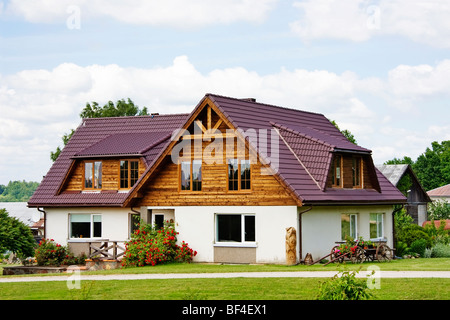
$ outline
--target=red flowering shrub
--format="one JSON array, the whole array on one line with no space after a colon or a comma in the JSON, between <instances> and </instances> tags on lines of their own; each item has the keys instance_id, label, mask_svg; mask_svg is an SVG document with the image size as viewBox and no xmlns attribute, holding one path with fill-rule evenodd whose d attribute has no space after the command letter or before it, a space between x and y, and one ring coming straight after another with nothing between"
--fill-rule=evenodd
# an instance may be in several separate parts
<instances>
[{"instance_id":1,"label":"red flowering shrub","mask_svg":"<svg viewBox=\"0 0 450 320\"><path fill-rule=\"evenodd\" d=\"M176 244L178 232L175 231L173 223L166 221L163 228L158 230L154 229L149 224L141 223L136 231L132 235L130 241L125 243L125 250L122 262L122 267L131 267L161 264L173 262L190 262L197 253L187 246L189 245L183 241L181 246Z\"/></svg>"},{"instance_id":2,"label":"red flowering shrub","mask_svg":"<svg viewBox=\"0 0 450 320\"><path fill-rule=\"evenodd\" d=\"M85 263L85 257L76 257L71 254L68 248L57 243L52 239L42 239L40 242L38 247L35 251L35 255L36 261L39 266L58 266L62 265L83 264Z\"/></svg>"}]
</instances>

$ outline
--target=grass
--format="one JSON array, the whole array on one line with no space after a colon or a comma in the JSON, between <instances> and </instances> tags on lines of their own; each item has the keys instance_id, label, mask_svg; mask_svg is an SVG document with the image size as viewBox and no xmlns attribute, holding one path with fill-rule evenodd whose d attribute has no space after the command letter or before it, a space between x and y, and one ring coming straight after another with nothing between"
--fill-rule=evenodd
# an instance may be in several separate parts
<instances>
[{"instance_id":1,"label":"grass","mask_svg":"<svg viewBox=\"0 0 450 320\"><path fill-rule=\"evenodd\" d=\"M317 297L319 290L319 284L327 279L311 278L225 278L221 279L181 279L159 280L130 280L108 281L83 281L80 289L69 290L65 281L57 281L33 283L29 282L19 283L0 283L0 300L7 300L313 300ZM373 289L374 295L373 300L449 300L450 279L381 279L380 289Z\"/></svg>"},{"instance_id":2,"label":"grass","mask_svg":"<svg viewBox=\"0 0 450 320\"><path fill-rule=\"evenodd\" d=\"M320 283L326 281L326 278L223 278L221 279L189 279L82 281L80 289L69 289L65 281L10 283L0 283L0 300L158 300L314 300L317 296ZM373 290L373 300L450 300L450 279L436 279L432 278L416 279L392 279L382 278L380 284L382 288ZM331 264L327 266L320 265L308 266L300 265L291 267L280 265L230 265L194 264L178 264L160 265L153 267L129 268L104 271L88 272L82 274L141 273L202 273L211 272L310 271L339 270L342 266ZM398 260L387 263L365 263L361 265L345 264L345 270L365 270L370 266L376 265L382 270L450 270L450 258L435 258L433 259Z\"/></svg>"}]
</instances>

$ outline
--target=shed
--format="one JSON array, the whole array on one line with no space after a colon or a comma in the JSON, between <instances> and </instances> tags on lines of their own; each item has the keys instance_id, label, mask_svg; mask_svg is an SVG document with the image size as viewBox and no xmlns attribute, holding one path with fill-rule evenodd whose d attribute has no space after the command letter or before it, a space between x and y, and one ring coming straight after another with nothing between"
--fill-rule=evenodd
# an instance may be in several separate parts
<instances>
[{"instance_id":1,"label":"shed","mask_svg":"<svg viewBox=\"0 0 450 320\"><path fill-rule=\"evenodd\" d=\"M421 226L427 219L427 203L432 201L429 196L420 183L410 165L406 164L397 164L393 165L377 165L377 167L385 177L407 197L407 203L405 206L408 214L413 218L415 223Z\"/></svg>"}]
</instances>

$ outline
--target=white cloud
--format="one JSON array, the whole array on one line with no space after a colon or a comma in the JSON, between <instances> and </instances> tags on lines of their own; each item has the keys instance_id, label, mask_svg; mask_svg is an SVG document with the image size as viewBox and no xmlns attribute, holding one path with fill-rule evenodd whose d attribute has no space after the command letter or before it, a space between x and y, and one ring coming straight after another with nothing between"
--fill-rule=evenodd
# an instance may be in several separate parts
<instances>
[{"instance_id":1,"label":"white cloud","mask_svg":"<svg viewBox=\"0 0 450 320\"><path fill-rule=\"evenodd\" d=\"M336 1L330 0L306 0L308 1L295 2L294 7L299 9L303 14L300 20L291 23L291 30L305 41L321 38L330 38L343 39L355 41L364 41L370 39L370 31L367 27L367 15L364 7L360 7L363 1L347 0L340 0Z\"/></svg>"},{"instance_id":2,"label":"white cloud","mask_svg":"<svg viewBox=\"0 0 450 320\"><path fill-rule=\"evenodd\" d=\"M23 17L27 21L37 23L48 23L65 21L73 14L80 14L80 20L102 17L109 17L125 23L132 24L183 27L196 27L217 24L226 24L241 21L256 23L262 22L278 0L218 0L214 1L200 0L167 0L163 1L149 0L116 1L102 0L43 0L39 1L33 0L11 0L7 8L9 13ZM72 10L74 6L79 8L79 12Z\"/></svg>"},{"instance_id":3,"label":"white cloud","mask_svg":"<svg viewBox=\"0 0 450 320\"><path fill-rule=\"evenodd\" d=\"M448 88L450 88L450 60L443 60L435 66L427 65L419 65L415 66L401 65L388 72L389 81L389 85L396 96L411 97L429 96L436 94L449 94Z\"/></svg>"},{"instance_id":4,"label":"white cloud","mask_svg":"<svg viewBox=\"0 0 450 320\"><path fill-rule=\"evenodd\" d=\"M241 98L253 97L262 102L321 113L333 120L337 121L341 128L350 130L361 145L373 150L375 159L409 156L413 158L423 151L434 140L449 139L450 125L446 117L432 117L427 115L440 112L432 103L418 116L410 112L402 112L392 107L407 96L416 94L419 98L408 101L414 106L426 99L435 99L445 94L445 84L450 83L450 73L446 71L450 61L443 61L433 66L400 66L392 70L386 78L361 78L353 72L334 73L324 70L282 69L278 72L262 75L241 67L214 70L206 74L199 72L186 56L178 56L169 67L140 68L122 67L118 65L92 65L84 67L65 63L50 70L26 70L10 75L0 75L0 183L7 183L4 179L12 172L17 172L18 179L39 180L50 167L49 155L61 142L61 136L80 123L79 114L87 102L95 101L101 104L129 97L138 105L148 107L150 112L169 113L190 112L206 92ZM23 166L31 166L32 177L23 177ZM377 96L377 103L370 100L371 96ZM419 91L424 86L432 89ZM31 155L34 161L29 161Z\"/></svg>"},{"instance_id":5,"label":"white cloud","mask_svg":"<svg viewBox=\"0 0 450 320\"><path fill-rule=\"evenodd\" d=\"M300 10L300 18L291 24L292 31L305 41L310 41L316 39L341 39L353 41L365 41L377 35L398 35L409 38L417 42L439 47L450 47L450 21L448 17L450 13L450 3L445 0L432 0L428 1L416 0L379 0L375 1L361 0L307 0L299 2L295 2L294 7Z\"/></svg>"}]
</instances>

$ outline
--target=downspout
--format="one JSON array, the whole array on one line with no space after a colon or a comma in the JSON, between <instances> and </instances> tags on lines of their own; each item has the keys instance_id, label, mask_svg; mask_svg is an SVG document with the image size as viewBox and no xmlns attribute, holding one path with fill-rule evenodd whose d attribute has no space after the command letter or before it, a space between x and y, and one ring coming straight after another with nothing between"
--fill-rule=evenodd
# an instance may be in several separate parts
<instances>
[{"instance_id":1,"label":"downspout","mask_svg":"<svg viewBox=\"0 0 450 320\"><path fill-rule=\"evenodd\" d=\"M46 239L46 214L45 210L42 209L42 210L38 207L37 206L37 210L42 213L43 213L44 219L44 231L43 238Z\"/></svg>"},{"instance_id":2,"label":"downspout","mask_svg":"<svg viewBox=\"0 0 450 320\"><path fill-rule=\"evenodd\" d=\"M395 246L396 242L395 229L395 214L404 208L404 204L400 204L402 205L398 208L394 209L393 213L392 214L392 231L393 235L392 240L393 238L393 242L392 246Z\"/></svg>"},{"instance_id":3,"label":"downspout","mask_svg":"<svg viewBox=\"0 0 450 320\"><path fill-rule=\"evenodd\" d=\"M299 260L301 264L302 258L302 221L302 215L307 212L311 210L312 210L313 206L311 204L310 207L304 210L305 211L298 212L299 218L299 228L298 226L299 232Z\"/></svg>"}]
</instances>

